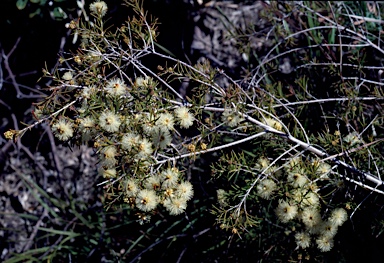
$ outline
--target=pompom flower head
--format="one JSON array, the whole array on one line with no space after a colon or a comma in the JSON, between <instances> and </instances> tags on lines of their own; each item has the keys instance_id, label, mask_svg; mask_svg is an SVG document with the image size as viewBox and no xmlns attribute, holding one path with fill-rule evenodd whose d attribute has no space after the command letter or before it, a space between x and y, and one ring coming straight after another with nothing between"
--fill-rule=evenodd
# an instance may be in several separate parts
<instances>
[{"instance_id":1,"label":"pompom flower head","mask_svg":"<svg viewBox=\"0 0 384 263\"><path fill-rule=\"evenodd\" d=\"M273 180L269 179L266 179L262 181L257 185L257 192L259 196L265 199L270 199L273 193L276 189L277 188L276 184Z\"/></svg>"},{"instance_id":2,"label":"pompom flower head","mask_svg":"<svg viewBox=\"0 0 384 263\"><path fill-rule=\"evenodd\" d=\"M187 107L181 106L183 107L179 107L174 111L175 115L179 122L181 128L188 128L193 125L194 117L189 111Z\"/></svg>"},{"instance_id":3,"label":"pompom flower head","mask_svg":"<svg viewBox=\"0 0 384 263\"><path fill-rule=\"evenodd\" d=\"M270 162L267 158L263 157L260 157L257 161L256 165L255 165L257 169L261 170L265 170L270 164Z\"/></svg>"},{"instance_id":4,"label":"pompom flower head","mask_svg":"<svg viewBox=\"0 0 384 263\"><path fill-rule=\"evenodd\" d=\"M134 84L137 87L144 87L148 85L148 81L147 77L146 79L142 77L137 77Z\"/></svg>"},{"instance_id":5,"label":"pompom flower head","mask_svg":"<svg viewBox=\"0 0 384 263\"><path fill-rule=\"evenodd\" d=\"M152 210L157 207L158 202L158 198L155 191L153 190L144 189L140 191L139 191L136 198L136 205L138 208L139 209L145 212L148 212Z\"/></svg>"},{"instance_id":6,"label":"pompom flower head","mask_svg":"<svg viewBox=\"0 0 384 263\"><path fill-rule=\"evenodd\" d=\"M288 172L295 171L296 171L301 167L302 161L301 157L298 156L291 158L289 161L287 168L288 168Z\"/></svg>"},{"instance_id":7,"label":"pompom flower head","mask_svg":"<svg viewBox=\"0 0 384 263\"><path fill-rule=\"evenodd\" d=\"M330 251L333 246L334 242L333 243L333 238L329 236L320 235L318 239L316 240L317 246L320 251L325 252Z\"/></svg>"},{"instance_id":8,"label":"pompom flower head","mask_svg":"<svg viewBox=\"0 0 384 263\"><path fill-rule=\"evenodd\" d=\"M193 187L191 183L187 181L180 183L176 188L176 194L180 197L186 199L186 201L190 200L193 196L194 192L193 191Z\"/></svg>"},{"instance_id":9,"label":"pompom flower head","mask_svg":"<svg viewBox=\"0 0 384 263\"><path fill-rule=\"evenodd\" d=\"M303 174L298 172L291 172L293 173L288 173L288 182L290 182L291 183L293 187L297 188L298 187L302 187L308 183L309 181L307 177Z\"/></svg>"},{"instance_id":10,"label":"pompom flower head","mask_svg":"<svg viewBox=\"0 0 384 263\"><path fill-rule=\"evenodd\" d=\"M221 207L225 207L229 205L227 201L227 192L223 189L219 189L215 192L217 193L217 198L218 202Z\"/></svg>"},{"instance_id":11,"label":"pompom flower head","mask_svg":"<svg viewBox=\"0 0 384 263\"><path fill-rule=\"evenodd\" d=\"M88 116L82 119L80 119L80 123L79 128L82 132L87 132L91 130L95 126L95 122L93 118Z\"/></svg>"},{"instance_id":12,"label":"pompom flower head","mask_svg":"<svg viewBox=\"0 0 384 263\"><path fill-rule=\"evenodd\" d=\"M116 147L112 146L108 146L102 150L102 154L103 164L104 165L108 167L114 167L117 161L115 158L117 154L117 152Z\"/></svg>"},{"instance_id":13,"label":"pompom flower head","mask_svg":"<svg viewBox=\"0 0 384 263\"><path fill-rule=\"evenodd\" d=\"M313 192L307 192L304 196L303 194L302 204L306 206L316 207L319 206L320 202L320 200L317 194Z\"/></svg>"},{"instance_id":14,"label":"pompom flower head","mask_svg":"<svg viewBox=\"0 0 384 263\"><path fill-rule=\"evenodd\" d=\"M170 133L167 129L162 129L158 127L155 127L152 132L152 137L153 143L156 148L164 149L168 147L167 146L171 145L172 141L172 137Z\"/></svg>"},{"instance_id":15,"label":"pompom flower head","mask_svg":"<svg viewBox=\"0 0 384 263\"><path fill-rule=\"evenodd\" d=\"M168 130L173 130L174 126L174 117L169 113L161 113L157 121L156 120L156 125L162 128L164 128Z\"/></svg>"},{"instance_id":16,"label":"pompom flower head","mask_svg":"<svg viewBox=\"0 0 384 263\"><path fill-rule=\"evenodd\" d=\"M359 134L355 131L351 133L344 137L343 140L347 145L352 146L356 145L357 144L361 141L359 138Z\"/></svg>"},{"instance_id":17,"label":"pompom flower head","mask_svg":"<svg viewBox=\"0 0 384 263\"><path fill-rule=\"evenodd\" d=\"M160 178L159 176L152 175L145 180L144 184L146 189L153 190L159 190L161 185Z\"/></svg>"},{"instance_id":18,"label":"pompom flower head","mask_svg":"<svg viewBox=\"0 0 384 263\"><path fill-rule=\"evenodd\" d=\"M138 120L143 123L142 127L144 132L148 135L150 135L157 130L160 129L157 125L156 127L155 120L157 119L155 115L151 114L136 114L135 117L136 120Z\"/></svg>"},{"instance_id":19,"label":"pompom flower head","mask_svg":"<svg viewBox=\"0 0 384 263\"><path fill-rule=\"evenodd\" d=\"M279 200L279 202L278 206L275 211L276 215L277 215L281 222L286 223L295 218L298 213L298 209L297 206L289 204L288 202L283 200Z\"/></svg>"},{"instance_id":20,"label":"pompom flower head","mask_svg":"<svg viewBox=\"0 0 384 263\"><path fill-rule=\"evenodd\" d=\"M52 127L52 129L55 135L58 139L62 141L66 141L67 140L73 136L73 131L72 124L68 121L64 119L60 119L59 121L55 123Z\"/></svg>"},{"instance_id":21,"label":"pompom flower head","mask_svg":"<svg viewBox=\"0 0 384 263\"><path fill-rule=\"evenodd\" d=\"M85 99L90 99L92 95L96 94L97 93L97 89L96 87L92 85L93 86L87 87L89 86L84 86L81 91L81 93L80 93L82 98Z\"/></svg>"},{"instance_id":22,"label":"pompom flower head","mask_svg":"<svg viewBox=\"0 0 384 263\"><path fill-rule=\"evenodd\" d=\"M161 173L161 177L163 182L162 184L162 188L165 189L170 188L175 186L179 178L179 172L177 168L169 168L167 169Z\"/></svg>"},{"instance_id":23,"label":"pompom flower head","mask_svg":"<svg viewBox=\"0 0 384 263\"><path fill-rule=\"evenodd\" d=\"M126 150L131 151L134 146L135 148L140 140L140 136L134 133L129 132L129 133L124 134L121 140L121 144L122 148Z\"/></svg>"},{"instance_id":24,"label":"pompom flower head","mask_svg":"<svg viewBox=\"0 0 384 263\"><path fill-rule=\"evenodd\" d=\"M342 208L337 208L333 210L329 219L329 220L332 224L336 226L340 226L347 220L348 216L347 212Z\"/></svg>"},{"instance_id":25,"label":"pompom flower head","mask_svg":"<svg viewBox=\"0 0 384 263\"><path fill-rule=\"evenodd\" d=\"M297 246L304 249L310 246L311 242L311 239L309 234L304 232L300 232L295 234L295 239Z\"/></svg>"},{"instance_id":26,"label":"pompom flower head","mask_svg":"<svg viewBox=\"0 0 384 263\"><path fill-rule=\"evenodd\" d=\"M139 159L144 159L148 158L149 155L152 154L153 150L152 148L152 144L148 139L144 138L143 139L139 141L137 146L138 148L138 153L136 157Z\"/></svg>"},{"instance_id":27,"label":"pompom flower head","mask_svg":"<svg viewBox=\"0 0 384 263\"><path fill-rule=\"evenodd\" d=\"M139 190L139 189L135 181L131 179L128 179L126 183L126 193L128 197L132 197L136 195Z\"/></svg>"},{"instance_id":28,"label":"pompom flower head","mask_svg":"<svg viewBox=\"0 0 384 263\"><path fill-rule=\"evenodd\" d=\"M338 228L338 227L333 224L328 220L328 221L323 222L320 228L320 231L321 235L330 237L334 237L336 235Z\"/></svg>"},{"instance_id":29,"label":"pompom flower head","mask_svg":"<svg viewBox=\"0 0 384 263\"><path fill-rule=\"evenodd\" d=\"M309 191L308 189L304 188L297 188L292 191L292 196L294 201L302 208L308 207L309 206L314 207L318 207L320 204L320 200L318 196L315 192Z\"/></svg>"},{"instance_id":30,"label":"pompom flower head","mask_svg":"<svg viewBox=\"0 0 384 263\"><path fill-rule=\"evenodd\" d=\"M236 127L240 122L244 120L245 119L241 118L239 114L234 111L229 109L225 109L223 113L221 118L223 122L227 123L229 127Z\"/></svg>"},{"instance_id":31,"label":"pompom flower head","mask_svg":"<svg viewBox=\"0 0 384 263\"><path fill-rule=\"evenodd\" d=\"M320 163L317 168L316 173L318 173L321 177L325 177L326 178L331 171L332 169L331 165L327 164L329 163Z\"/></svg>"},{"instance_id":32,"label":"pompom flower head","mask_svg":"<svg viewBox=\"0 0 384 263\"><path fill-rule=\"evenodd\" d=\"M321 222L321 217L319 212L318 209L310 207L306 208L302 211L301 218L304 224L309 228L314 228L319 225L322 221Z\"/></svg>"},{"instance_id":33,"label":"pompom flower head","mask_svg":"<svg viewBox=\"0 0 384 263\"><path fill-rule=\"evenodd\" d=\"M96 15L100 15L102 18L105 15L108 9L108 8L105 2L103 1L97 1L91 4L90 5L90 9L92 13Z\"/></svg>"},{"instance_id":34,"label":"pompom flower head","mask_svg":"<svg viewBox=\"0 0 384 263\"><path fill-rule=\"evenodd\" d=\"M117 115L110 111L108 111L102 113L99 118L99 123L102 129L109 132L116 132L118 131L121 124L121 122L118 115Z\"/></svg>"},{"instance_id":35,"label":"pompom flower head","mask_svg":"<svg viewBox=\"0 0 384 263\"><path fill-rule=\"evenodd\" d=\"M105 89L107 92L109 94L114 97L117 97L126 94L127 88L123 80L122 80L118 78L115 78L108 81Z\"/></svg>"},{"instance_id":36,"label":"pompom flower head","mask_svg":"<svg viewBox=\"0 0 384 263\"><path fill-rule=\"evenodd\" d=\"M164 207L169 211L170 215L178 215L184 212L187 206L185 198L180 197L178 198L169 198L164 201Z\"/></svg>"},{"instance_id":37,"label":"pompom flower head","mask_svg":"<svg viewBox=\"0 0 384 263\"><path fill-rule=\"evenodd\" d=\"M62 78L65 80L69 81L73 79L73 77L72 72L68 71L66 72L65 72Z\"/></svg>"}]
</instances>

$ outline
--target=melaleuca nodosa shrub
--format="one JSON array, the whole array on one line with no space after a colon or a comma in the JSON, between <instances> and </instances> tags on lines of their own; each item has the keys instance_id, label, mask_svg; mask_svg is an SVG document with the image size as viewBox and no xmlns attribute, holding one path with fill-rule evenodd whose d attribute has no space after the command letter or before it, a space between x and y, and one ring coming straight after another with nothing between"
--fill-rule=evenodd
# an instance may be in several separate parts
<instances>
[{"instance_id":1,"label":"melaleuca nodosa shrub","mask_svg":"<svg viewBox=\"0 0 384 263\"><path fill-rule=\"evenodd\" d=\"M244 67L244 78L239 81L242 88L234 104L239 108L245 106L242 110L247 123L257 120L273 128L259 139L233 148L231 153L226 152L212 168L214 174L223 184L217 194L219 202L215 212L218 216L218 222L223 229L257 238L257 234L249 230L251 225L262 233L269 232L270 243L266 242L265 249L272 246L301 250L327 252L333 248L339 227L357 212L358 208L371 193L380 197L383 193L382 169L383 101L382 83L376 79L377 74L382 75L381 65L384 53L375 43L382 42L379 24L382 18L377 4L363 2L359 8L355 4L315 2L271 2L269 6L261 11L266 20L272 24L266 40L275 44L267 54L250 49L252 36L259 34L250 26L249 31L240 33L233 31L228 34L237 36L238 46L248 60L248 67ZM356 17L369 16L371 20L363 22ZM349 12L358 12L360 7L365 13L360 16ZM293 259L301 258L302 254L296 254ZM361 196L361 202L353 199L357 196ZM276 21L275 17L285 17Z\"/></svg>"},{"instance_id":2,"label":"melaleuca nodosa shrub","mask_svg":"<svg viewBox=\"0 0 384 263\"><path fill-rule=\"evenodd\" d=\"M72 21L69 25L82 41L76 54L60 59L61 65L55 72L43 71L55 84L48 88L52 93L44 101L37 103L34 113L38 121L34 125L47 121L58 141L92 145L99 158L98 168L103 180L106 207L121 202L137 212L140 222L148 221L154 213L166 211L171 215L179 215L185 211L194 194L193 186L186 177L184 160L215 156L218 161L211 166L211 175L217 183L217 204L213 211L221 228L238 235L246 235L257 229L262 233L265 228L275 227L280 239L294 242L296 249L314 248L324 252L331 250L338 230L351 214L352 202L346 193L347 185L361 186L382 195L380 174L383 166L379 145L382 133L382 93L367 83L357 88L348 80L336 83L330 91L317 92L321 87L311 83L305 75L299 76L294 87L284 87L281 81L272 82L274 75L267 73L276 69L279 54L274 54L275 46L270 52L276 59L265 57L257 67L248 73L253 76L245 81L246 87L225 74L222 70L211 67L208 60L193 66L157 52L155 46L157 32L156 21L149 21L138 2L125 2L136 11L136 16L120 27L114 28L106 25L104 19L108 6L103 2L95 2L89 7L93 18L87 23ZM141 62L145 56L154 56L164 59L164 65L152 70ZM183 95L175 88L180 81L189 81L190 91ZM6 138L18 138L27 128L21 131L7 131ZM336 68L330 63L328 73L335 75ZM323 107L323 103L330 103L331 107ZM286 32L288 38L297 37ZM281 25L276 25L275 30L281 30ZM304 52L305 60L311 57ZM309 31L303 29L301 35Z\"/></svg>"}]
</instances>

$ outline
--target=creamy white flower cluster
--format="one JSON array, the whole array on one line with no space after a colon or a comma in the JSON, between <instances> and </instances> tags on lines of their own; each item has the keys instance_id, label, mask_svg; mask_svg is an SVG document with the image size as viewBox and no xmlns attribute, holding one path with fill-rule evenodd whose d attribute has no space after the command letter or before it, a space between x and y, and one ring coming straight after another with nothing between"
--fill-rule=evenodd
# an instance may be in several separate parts
<instances>
[{"instance_id":1,"label":"creamy white flower cluster","mask_svg":"<svg viewBox=\"0 0 384 263\"><path fill-rule=\"evenodd\" d=\"M77 93L79 104L75 104L73 109L79 114L73 118L61 116L52 122L52 131L59 140L65 141L73 139L88 143L93 142L99 156L99 172L106 180L113 180L129 178L126 182L125 200L142 212L146 213L152 211L160 204L173 216L181 213L187 208L187 201L191 199L193 195L192 184L182 179L181 173L176 167L167 169L159 174L155 174L150 168L153 164L157 154L170 147L174 138L179 136L178 128L187 129L194 124L195 119L189 108L177 105L173 107L163 107L154 96L150 95L148 90L156 88L156 83L149 77L144 78L138 77L131 88L122 78L113 77L104 82L80 88ZM76 80L71 72L67 72L61 77L65 83ZM152 107L146 109L138 98L146 99Z\"/></svg>"},{"instance_id":2,"label":"creamy white flower cluster","mask_svg":"<svg viewBox=\"0 0 384 263\"><path fill-rule=\"evenodd\" d=\"M109 133L125 133L121 141L123 149L130 149L133 145L129 143L132 137L138 138L135 133L127 129L133 122L142 126L141 132L145 133L142 139L142 143L138 148L142 148L144 153L150 153L149 148L154 146L163 149L170 145L172 138L171 134L175 129L174 125L179 125L180 128L186 129L192 126L195 119L194 116L186 106L178 106L172 111L167 111L156 113L142 112L128 116L119 109L113 109L106 105L92 105L92 99L105 97L123 104L132 104L133 98L131 94L132 89L128 87L122 79L118 78L113 78L106 82L102 88L95 87L95 85L83 87L79 95L84 104L76 110L81 114L74 123L73 119L65 118L59 119L52 124L53 131L58 139L64 141L68 140L76 134L76 130L82 133L85 141L92 139L95 135L96 130ZM149 78L146 79L139 77L136 82L137 88L154 81ZM81 116L91 107L98 107L99 116L93 115ZM63 76L64 81L73 79L72 73L66 72ZM139 140L135 140L135 144L138 144Z\"/></svg>"},{"instance_id":3,"label":"creamy white flower cluster","mask_svg":"<svg viewBox=\"0 0 384 263\"><path fill-rule=\"evenodd\" d=\"M337 232L338 227L342 225L348 218L347 212L342 208L337 208L333 210L328 218L324 220L321 215L321 198L316 181L327 180L332 168L329 164L315 160L310 163L317 179L310 178L307 174L308 167L305 166L301 158L296 157L291 159L285 167L286 180L284 184L284 198L278 199L278 204L275 210L275 213L281 223L287 223L293 221L301 223L303 230L295 234L295 239L297 246L304 249L310 246L314 237L318 249L323 252L329 251L333 246L333 239ZM270 200L278 197L279 185L283 180L280 172L273 172L277 169L270 165L270 161L263 157L258 160L256 167L259 171L264 171L265 176L258 183L256 187L258 195L264 199Z\"/></svg>"},{"instance_id":4,"label":"creamy white flower cluster","mask_svg":"<svg viewBox=\"0 0 384 263\"><path fill-rule=\"evenodd\" d=\"M160 203L168 211L170 215L177 215L183 213L187 207L187 203L193 196L193 188L191 183L187 181L182 181L180 172L177 168L169 168L158 174L148 176L144 181L139 181L131 178L126 181L125 201L130 204L137 207L140 210L144 212L149 212L155 209Z\"/></svg>"}]
</instances>

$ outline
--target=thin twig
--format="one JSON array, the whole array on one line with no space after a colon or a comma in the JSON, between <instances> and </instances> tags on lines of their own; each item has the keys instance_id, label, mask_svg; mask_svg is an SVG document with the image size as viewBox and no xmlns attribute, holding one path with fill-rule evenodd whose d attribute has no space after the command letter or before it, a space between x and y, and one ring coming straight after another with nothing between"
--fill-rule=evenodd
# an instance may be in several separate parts
<instances>
[{"instance_id":1,"label":"thin twig","mask_svg":"<svg viewBox=\"0 0 384 263\"><path fill-rule=\"evenodd\" d=\"M28 239L22 250L24 252L30 249L33 244L34 239L36 236L39 229L39 228L43 222L43 221L48 215L48 211L44 208L42 209L44 209L42 214L39 219L36 223L31 234Z\"/></svg>"},{"instance_id":2,"label":"thin twig","mask_svg":"<svg viewBox=\"0 0 384 263\"><path fill-rule=\"evenodd\" d=\"M69 103L60 109L46 117L43 118L30 125L26 127L21 130L18 131L18 135L16 138L16 139L23 135L26 131L31 129L45 121L55 116L61 112L65 110L69 107L76 103L77 101L77 99L75 99L75 100Z\"/></svg>"},{"instance_id":3,"label":"thin twig","mask_svg":"<svg viewBox=\"0 0 384 263\"><path fill-rule=\"evenodd\" d=\"M368 147L379 142L383 141L384 139L379 139L367 144L362 145L358 147L353 148L346 151L341 152L341 153L330 156L323 159L320 161L324 162L328 160L331 160L344 155L349 155L351 153L356 152L360 150Z\"/></svg>"},{"instance_id":4,"label":"thin twig","mask_svg":"<svg viewBox=\"0 0 384 263\"><path fill-rule=\"evenodd\" d=\"M160 161L156 161L156 165L164 163L171 161L173 161L184 158L195 156L206 153L230 147L249 141L266 134L268 132L263 131L263 132L258 133L250 136L243 139L239 140L226 144L214 147L208 149L190 153L185 154L173 157L168 158Z\"/></svg>"}]
</instances>

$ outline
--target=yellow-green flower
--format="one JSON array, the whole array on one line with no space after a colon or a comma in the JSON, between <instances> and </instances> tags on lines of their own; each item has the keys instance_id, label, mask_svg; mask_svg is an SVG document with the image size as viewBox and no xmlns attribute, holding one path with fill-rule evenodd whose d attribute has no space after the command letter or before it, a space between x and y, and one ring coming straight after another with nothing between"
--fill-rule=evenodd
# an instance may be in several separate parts
<instances>
[{"instance_id":1,"label":"yellow-green flower","mask_svg":"<svg viewBox=\"0 0 384 263\"><path fill-rule=\"evenodd\" d=\"M298 246L304 249L310 246L311 242L311 238L309 234L304 232L300 232L295 234L295 239L297 246Z\"/></svg>"},{"instance_id":2,"label":"yellow-green flower","mask_svg":"<svg viewBox=\"0 0 384 263\"><path fill-rule=\"evenodd\" d=\"M98 1L91 4L90 5L90 10L93 14L98 15L100 15L102 17L105 15L108 9L108 8L105 2L103 1Z\"/></svg>"},{"instance_id":3,"label":"yellow-green flower","mask_svg":"<svg viewBox=\"0 0 384 263\"><path fill-rule=\"evenodd\" d=\"M179 122L181 128L188 128L193 125L194 117L189 111L189 109L183 106L181 107L179 107L174 111L175 115Z\"/></svg>"},{"instance_id":4,"label":"yellow-green flower","mask_svg":"<svg viewBox=\"0 0 384 263\"><path fill-rule=\"evenodd\" d=\"M111 132L116 132L118 131L121 124L121 122L119 116L110 111L108 111L102 113L99 118L99 123L100 127L106 131Z\"/></svg>"},{"instance_id":5,"label":"yellow-green flower","mask_svg":"<svg viewBox=\"0 0 384 263\"><path fill-rule=\"evenodd\" d=\"M157 207L158 202L158 198L155 191L153 190L144 189L140 191L139 191L136 197L136 205L138 208L139 209L145 212L148 212L152 210Z\"/></svg>"},{"instance_id":6,"label":"yellow-green flower","mask_svg":"<svg viewBox=\"0 0 384 263\"><path fill-rule=\"evenodd\" d=\"M286 223L293 219L297 216L298 212L298 209L296 205L292 205L286 201L282 200L279 200L279 202L278 206L275 211L275 212L277 216L281 222Z\"/></svg>"},{"instance_id":7,"label":"yellow-green flower","mask_svg":"<svg viewBox=\"0 0 384 263\"><path fill-rule=\"evenodd\" d=\"M65 141L72 137L73 137L73 124L65 119L60 119L59 121L52 125L52 129L56 137L60 140Z\"/></svg>"},{"instance_id":8,"label":"yellow-green flower","mask_svg":"<svg viewBox=\"0 0 384 263\"><path fill-rule=\"evenodd\" d=\"M118 78L115 78L108 81L106 86L105 89L107 93L114 97L118 97L126 94L127 90L127 86L125 85L124 81Z\"/></svg>"},{"instance_id":9,"label":"yellow-green flower","mask_svg":"<svg viewBox=\"0 0 384 263\"><path fill-rule=\"evenodd\" d=\"M184 212L187 206L186 202L188 201L186 199L182 197L177 197L179 198L167 198L164 202L163 204L165 208L169 211L170 215L176 215L180 214Z\"/></svg>"}]
</instances>

